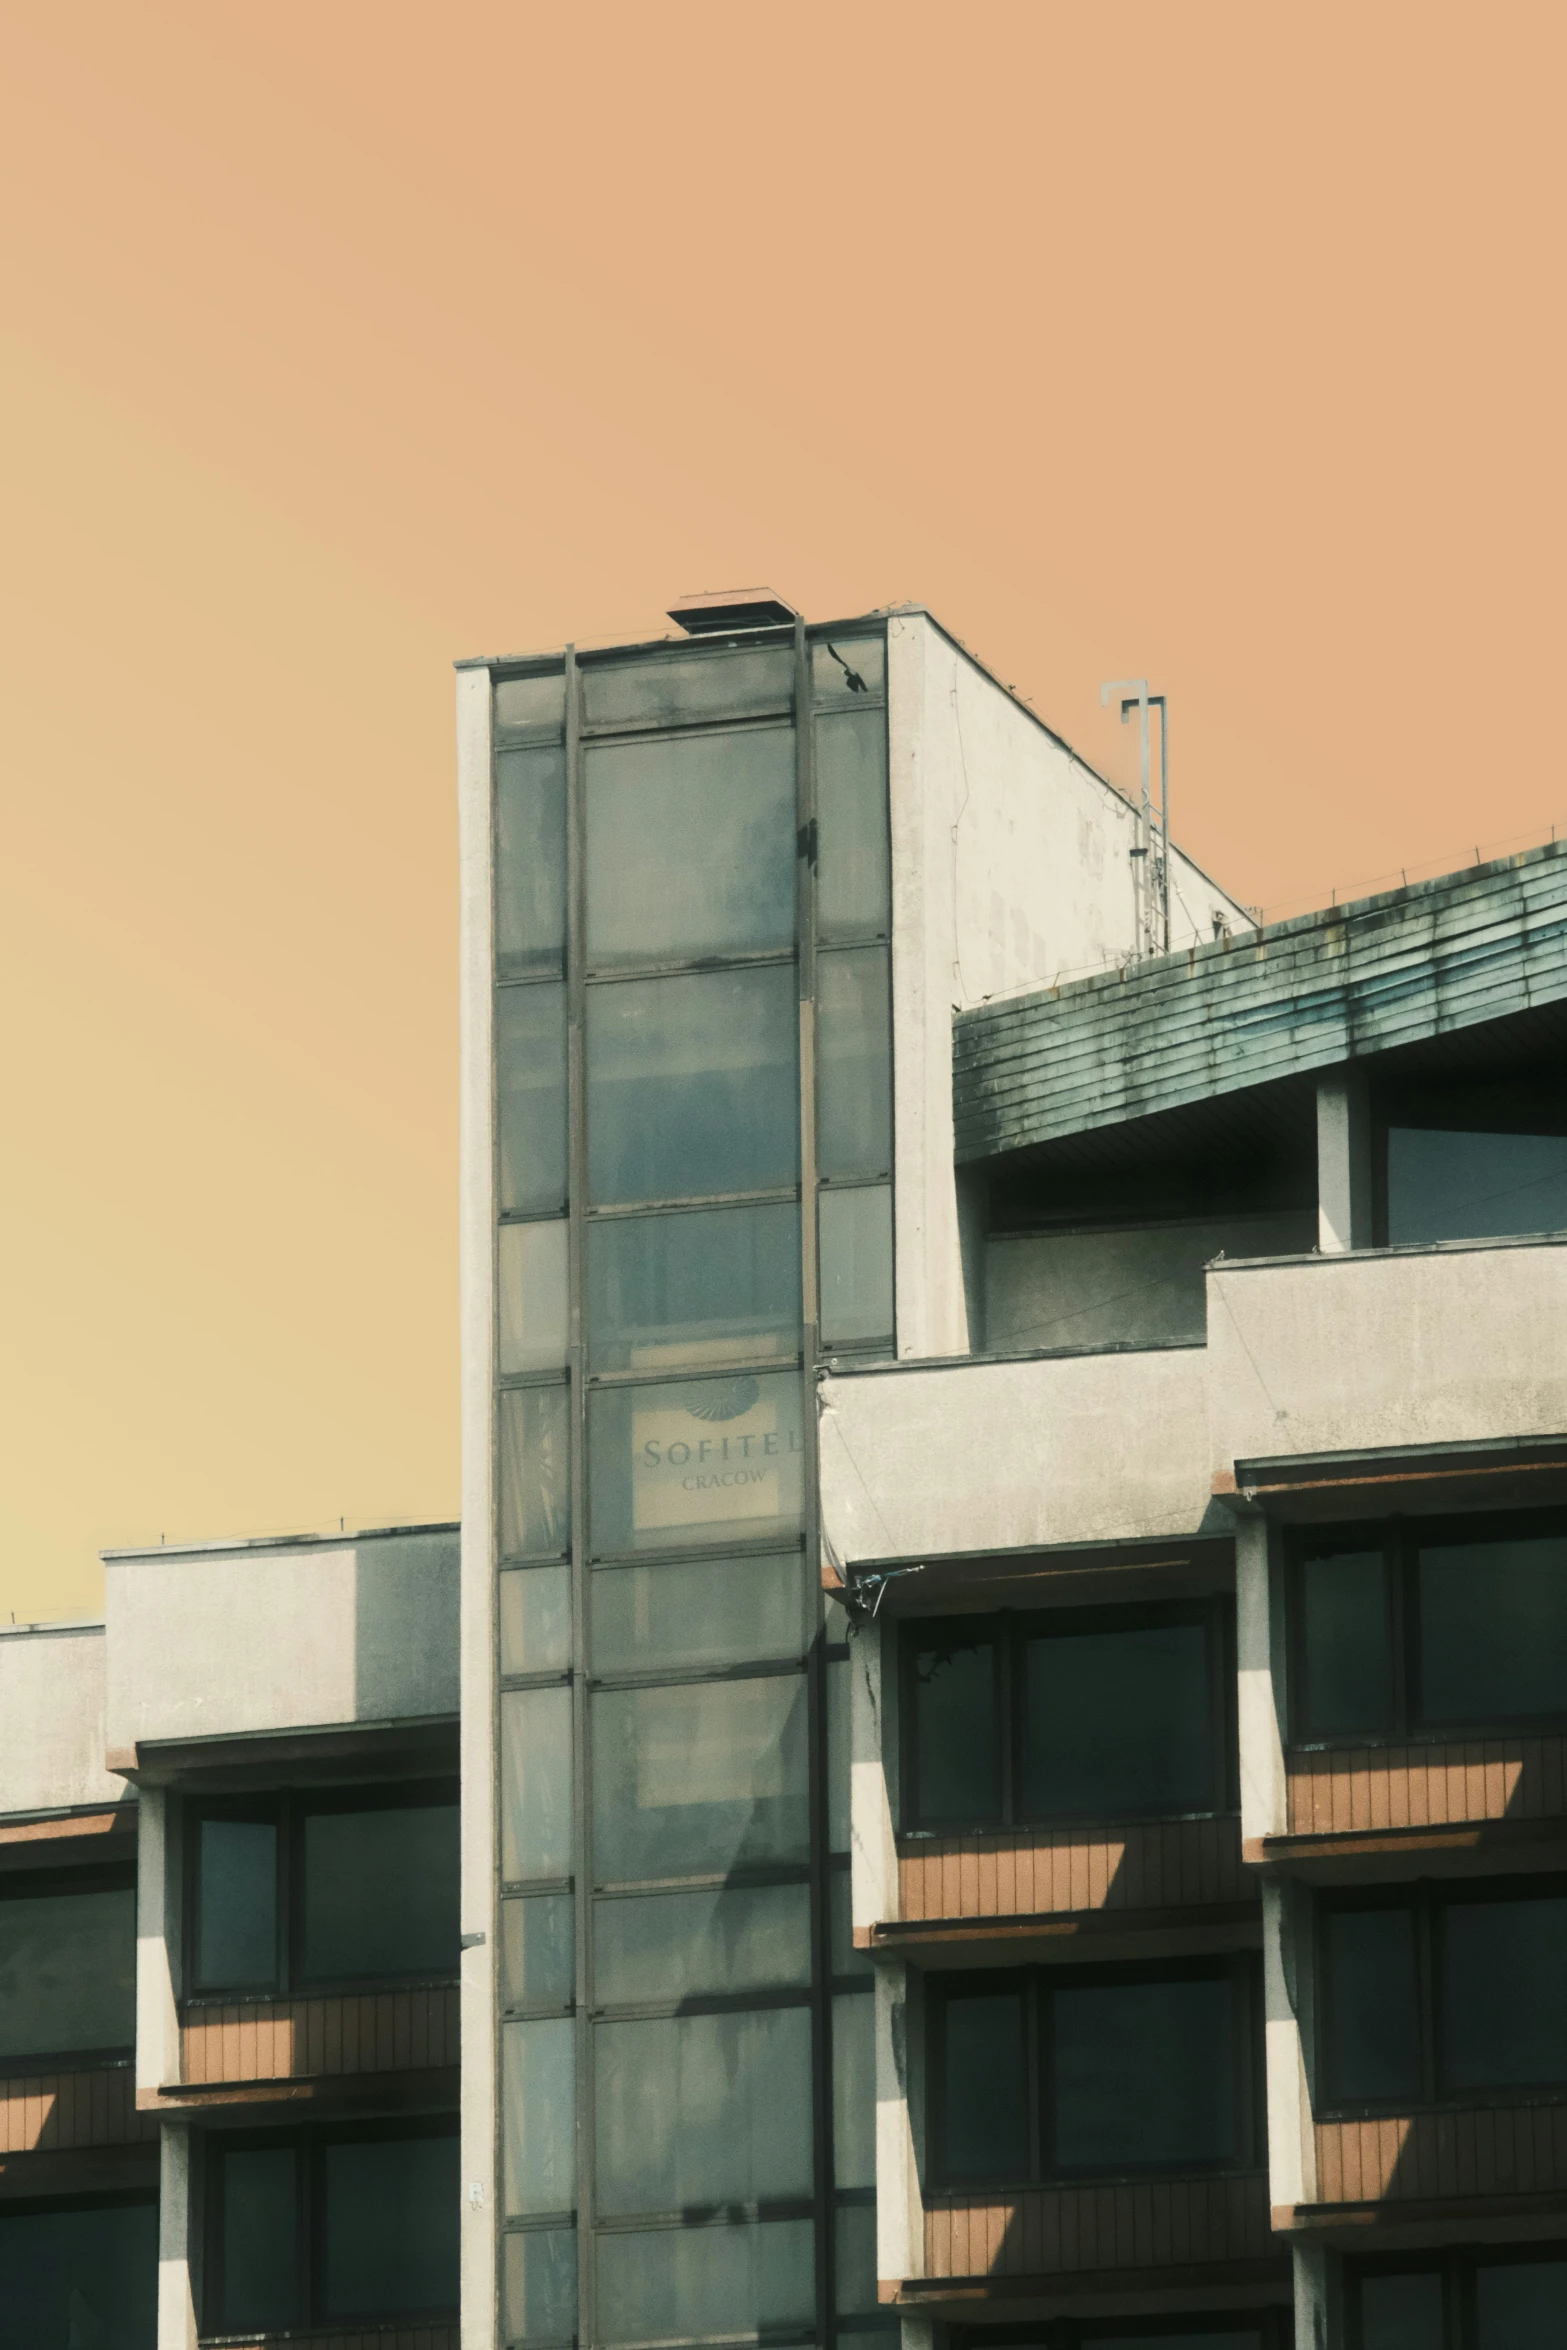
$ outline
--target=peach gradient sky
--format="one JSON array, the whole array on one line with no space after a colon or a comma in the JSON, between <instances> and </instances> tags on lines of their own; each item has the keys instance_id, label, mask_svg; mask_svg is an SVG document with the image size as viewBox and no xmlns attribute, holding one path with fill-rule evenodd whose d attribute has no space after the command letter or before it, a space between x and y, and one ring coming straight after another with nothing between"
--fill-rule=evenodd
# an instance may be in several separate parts
<instances>
[{"instance_id":1,"label":"peach gradient sky","mask_svg":"<svg viewBox=\"0 0 1567 2350\"><path fill-rule=\"evenodd\" d=\"M1287 905L1567 820L1556 716L1563 510L1562 125L1567 14L1552 6L1092 4L653 6L12 4L0 40L4 548L0 704L5 1072L1 1606L21 1617L96 1609L99 1545L451 1514L456 1502L452 656L649 630L682 591L766 580L817 617L918 597L1122 782L1133 745L1099 714L1098 680L1143 670L1171 694L1177 832L1242 899Z\"/></svg>"}]
</instances>

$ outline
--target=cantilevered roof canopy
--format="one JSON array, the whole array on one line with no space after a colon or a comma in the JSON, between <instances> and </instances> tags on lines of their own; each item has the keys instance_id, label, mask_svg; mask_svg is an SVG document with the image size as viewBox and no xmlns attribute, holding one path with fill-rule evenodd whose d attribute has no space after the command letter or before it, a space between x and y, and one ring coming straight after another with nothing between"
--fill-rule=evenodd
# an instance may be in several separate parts
<instances>
[{"instance_id":1,"label":"cantilevered roof canopy","mask_svg":"<svg viewBox=\"0 0 1567 2350\"><path fill-rule=\"evenodd\" d=\"M961 1164L994 1158L1450 1034L1567 999L1567 841L1508 859L1083 980L960 1013L954 1026L955 1153Z\"/></svg>"}]
</instances>

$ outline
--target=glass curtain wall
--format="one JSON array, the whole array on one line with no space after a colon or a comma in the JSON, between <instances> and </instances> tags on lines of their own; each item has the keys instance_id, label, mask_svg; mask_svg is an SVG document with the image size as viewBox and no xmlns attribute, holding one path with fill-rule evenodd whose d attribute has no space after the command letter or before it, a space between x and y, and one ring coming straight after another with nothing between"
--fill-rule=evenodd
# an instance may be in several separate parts
<instances>
[{"instance_id":1,"label":"glass curtain wall","mask_svg":"<svg viewBox=\"0 0 1567 2350\"><path fill-rule=\"evenodd\" d=\"M823 1606L815 1548L811 1394L818 1351L889 1348L892 1338L890 919L884 638L782 631L558 665L494 684L497 1572L501 2054L502 2340L521 2345L742 2340L820 2342L875 2317L870 1978L849 1936L845 1653Z\"/></svg>"}]
</instances>

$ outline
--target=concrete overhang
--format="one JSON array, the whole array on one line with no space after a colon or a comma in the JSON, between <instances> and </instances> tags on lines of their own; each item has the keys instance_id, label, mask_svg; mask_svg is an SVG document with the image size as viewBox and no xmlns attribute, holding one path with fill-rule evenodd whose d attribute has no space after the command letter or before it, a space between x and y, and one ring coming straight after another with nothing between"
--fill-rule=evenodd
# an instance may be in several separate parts
<instances>
[{"instance_id":1,"label":"concrete overhang","mask_svg":"<svg viewBox=\"0 0 1567 2350\"><path fill-rule=\"evenodd\" d=\"M1236 1461L1233 1473L1215 1473L1214 1496L1238 1512L1257 1513L1284 1523L1334 1522L1353 1518L1491 1508L1513 1509L1567 1501L1567 1438L1503 1438L1486 1441L1365 1449Z\"/></svg>"}]
</instances>

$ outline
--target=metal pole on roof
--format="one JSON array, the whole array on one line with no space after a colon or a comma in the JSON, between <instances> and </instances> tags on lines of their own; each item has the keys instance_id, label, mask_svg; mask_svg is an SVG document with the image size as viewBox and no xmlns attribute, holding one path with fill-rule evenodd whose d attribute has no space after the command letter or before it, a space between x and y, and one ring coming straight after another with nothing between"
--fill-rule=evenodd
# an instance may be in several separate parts
<instances>
[{"instance_id":1,"label":"metal pole on roof","mask_svg":"<svg viewBox=\"0 0 1567 2350\"><path fill-rule=\"evenodd\" d=\"M1147 679L1121 679L1101 684L1101 705L1108 706L1112 693L1121 695L1120 714L1123 725L1135 707L1139 713L1140 755L1140 786L1137 837L1130 853L1134 872L1134 916L1137 933L1136 955L1143 958L1154 953L1151 875L1149 871L1152 847L1149 698Z\"/></svg>"}]
</instances>

